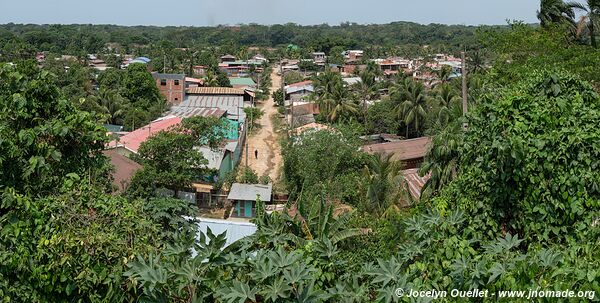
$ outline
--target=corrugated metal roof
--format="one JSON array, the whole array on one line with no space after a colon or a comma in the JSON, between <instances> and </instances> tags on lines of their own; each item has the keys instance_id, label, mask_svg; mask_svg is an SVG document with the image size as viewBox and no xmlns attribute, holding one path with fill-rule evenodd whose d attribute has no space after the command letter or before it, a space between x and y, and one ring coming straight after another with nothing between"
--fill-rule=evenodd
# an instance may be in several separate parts
<instances>
[{"instance_id":1,"label":"corrugated metal roof","mask_svg":"<svg viewBox=\"0 0 600 303\"><path fill-rule=\"evenodd\" d=\"M181 109L186 108L198 108L219 109L227 112L227 118L235 120L244 121L246 116L243 110L244 106L243 96L239 95L191 95L177 107Z\"/></svg>"},{"instance_id":2,"label":"corrugated metal roof","mask_svg":"<svg viewBox=\"0 0 600 303\"><path fill-rule=\"evenodd\" d=\"M195 87L187 90L187 94L196 95L244 95L244 90L234 88L224 87Z\"/></svg>"},{"instance_id":3,"label":"corrugated metal roof","mask_svg":"<svg viewBox=\"0 0 600 303\"><path fill-rule=\"evenodd\" d=\"M214 235L218 235L226 232L226 240L225 247L226 247L239 240L243 238L251 235L255 233L257 229L256 225L252 223L246 222L235 222L231 221L214 219L200 218L198 224L199 228L198 232L198 238L200 238L200 232L206 234L209 227Z\"/></svg>"},{"instance_id":4,"label":"corrugated metal roof","mask_svg":"<svg viewBox=\"0 0 600 303\"><path fill-rule=\"evenodd\" d=\"M215 117L220 118L224 116L228 111L217 108L205 108L189 107L175 106L170 109L171 110L165 114L170 115L177 116L183 118L187 118L199 116L206 117Z\"/></svg>"},{"instance_id":5,"label":"corrugated metal roof","mask_svg":"<svg viewBox=\"0 0 600 303\"><path fill-rule=\"evenodd\" d=\"M303 81L290 84L285 87L300 87L314 84L312 80L305 80L307 81Z\"/></svg>"},{"instance_id":6,"label":"corrugated metal roof","mask_svg":"<svg viewBox=\"0 0 600 303\"><path fill-rule=\"evenodd\" d=\"M412 139L378 144L368 145L363 147L364 151L370 154L380 153L387 154L393 154L392 159L402 161L421 158L424 158L432 138L426 137Z\"/></svg>"},{"instance_id":7,"label":"corrugated metal roof","mask_svg":"<svg viewBox=\"0 0 600 303\"><path fill-rule=\"evenodd\" d=\"M429 175L422 177L420 177L418 173L418 169L410 169L402 171L405 180L407 181L408 189L411 194L414 198L419 199L421 195L421 191L424 185L427 181L429 179Z\"/></svg>"},{"instance_id":8,"label":"corrugated metal roof","mask_svg":"<svg viewBox=\"0 0 600 303\"><path fill-rule=\"evenodd\" d=\"M234 183L231 187L230 192L228 196L228 200L233 200L256 201L257 197L261 199L261 201L270 202L272 193L272 184L265 185L249 184Z\"/></svg>"},{"instance_id":9,"label":"corrugated metal roof","mask_svg":"<svg viewBox=\"0 0 600 303\"><path fill-rule=\"evenodd\" d=\"M186 80L185 79L185 74L173 74L159 73L155 72L153 73L152 74L153 78L157 79L181 80L182 81Z\"/></svg>"},{"instance_id":10,"label":"corrugated metal roof","mask_svg":"<svg viewBox=\"0 0 600 303\"><path fill-rule=\"evenodd\" d=\"M203 146L205 147L200 147L196 149L202 152L203 157L209 161L206 165L207 169L212 169L219 170L221 166L223 159L225 155L225 149L221 148L214 150L209 147Z\"/></svg>"},{"instance_id":11,"label":"corrugated metal roof","mask_svg":"<svg viewBox=\"0 0 600 303\"><path fill-rule=\"evenodd\" d=\"M256 84L252 78L242 77L233 77L229 78L231 85L236 85L255 86Z\"/></svg>"},{"instance_id":12,"label":"corrugated metal roof","mask_svg":"<svg viewBox=\"0 0 600 303\"><path fill-rule=\"evenodd\" d=\"M301 92L305 92L303 91L310 92L314 92L314 88L313 85L306 85L304 86L299 86L287 87L285 88L286 94L291 94Z\"/></svg>"}]
</instances>

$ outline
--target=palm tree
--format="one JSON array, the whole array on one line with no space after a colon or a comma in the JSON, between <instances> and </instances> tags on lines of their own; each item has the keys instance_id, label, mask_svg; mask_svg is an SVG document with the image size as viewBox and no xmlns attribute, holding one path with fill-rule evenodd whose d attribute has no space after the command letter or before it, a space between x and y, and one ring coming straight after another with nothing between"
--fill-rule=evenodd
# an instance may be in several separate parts
<instances>
[{"instance_id":1,"label":"palm tree","mask_svg":"<svg viewBox=\"0 0 600 303\"><path fill-rule=\"evenodd\" d=\"M573 9L577 9L585 12L585 15L581 17L580 21L578 22L577 31L578 35L582 33L586 27L589 33L591 45L594 47L597 47L597 43L595 35L595 31L596 25L600 17L600 0L587 0L586 4L584 5L577 2L570 2L566 4Z\"/></svg>"},{"instance_id":2,"label":"palm tree","mask_svg":"<svg viewBox=\"0 0 600 303\"><path fill-rule=\"evenodd\" d=\"M363 106L363 110L365 125L365 129L366 127L368 111L367 104L371 97L375 93L376 75L372 73L367 70L360 73L360 77L361 81L357 84L362 100Z\"/></svg>"},{"instance_id":3,"label":"palm tree","mask_svg":"<svg viewBox=\"0 0 600 303\"><path fill-rule=\"evenodd\" d=\"M368 202L367 208L371 211L378 215L382 215L391 207L397 207L400 205L407 205L407 196L403 186L403 176L401 171L402 167L400 162L392 160L392 154L377 154L370 157L370 160L364 168L363 173L367 181L365 194ZM404 204L399 202L404 200Z\"/></svg>"},{"instance_id":4,"label":"palm tree","mask_svg":"<svg viewBox=\"0 0 600 303\"><path fill-rule=\"evenodd\" d=\"M328 71L318 76L314 79L314 85L316 92L317 97L326 99L330 97L330 96L334 91L334 87L339 84L343 84L342 78L339 74Z\"/></svg>"},{"instance_id":5,"label":"palm tree","mask_svg":"<svg viewBox=\"0 0 600 303\"><path fill-rule=\"evenodd\" d=\"M541 0L540 9L537 13L537 16L541 23L542 27L547 27L553 23L565 23L573 25L575 24L575 14L572 7L567 4L561 0Z\"/></svg>"},{"instance_id":6,"label":"palm tree","mask_svg":"<svg viewBox=\"0 0 600 303\"><path fill-rule=\"evenodd\" d=\"M103 111L107 116L107 122L111 124L118 124L119 119L123 117L124 112L123 108L126 103L126 99L113 89L101 90L99 94L100 101L100 105Z\"/></svg>"},{"instance_id":7,"label":"palm tree","mask_svg":"<svg viewBox=\"0 0 600 303\"><path fill-rule=\"evenodd\" d=\"M391 93L399 103L394 111L403 119L406 126L406 137L408 140L409 134L409 125L412 123L417 133L418 133L423 124L426 115L427 101L427 97L425 93L425 87L421 82L417 82L409 78L407 78L401 85L400 87L393 89Z\"/></svg>"},{"instance_id":8,"label":"palm tree","mask_svg":"<svg viewBox=\"0 0 600 303\"><path fill-rule=\"evenodd\" d=\"M481 52L482 51L476 50L471 53L468 59L468 66L470 67L469 72L471 74L477 73L483 70L484 68L484 62L485 60Z\"/></svg>"},{"instance_id":9,"label":"palm tree","mask_svg":"<svg viewBox=\"0 0 600 303\"><path fill-rule=\"evenodd\" d=\"M422 189L422 197L436 195L442 188L453 180L456 175L458 168L458 158L459 160L458 148L462 143L462 135L463 133L460 121L457 120L447 126L434 137L430 148L425 157L424 162L419 169L419 173L422 177L427 176L429 177Z\"/></svg>"},{"instance_id":10,"label":"palm tree","mask_svg":"<svg viewBox=\"0 0 600 303\"><path fill-rule=\"evenodd\" d=\"M332 87L332 91L328 93L327 98L323 99L321 103L324 104L325 110L327 117L330 122L336 122L343 118L346 118L355 115L359 113L358 106L351 100L349 100L348 91L341 82L336 84Z\"/></svg>"},{"instance_id":11,"label":"palm tree","mask_svg":"<svg viewBox=\"0 0 600 303\"><path fill-rule=\"evenodd\" d=\"M292 228L299 238L306 240L328 240L335 244L345 239L363 234L365 232L358 228L349 228L348 225L354 211L342 211L337 214L334 206L326 202L322 194L320 202L314 201L308 201L300 200L297 204L297 211L292 220L287 220L288 226Z\"/></svg>"},{"instance_id":12,"label":"palm tree","mask_svg":"<svg viewBox=\"0 0 600 303\"><path fill-rule=\"evenodd\" d=\"M436 73L439 80L443 85L449 81L453 71L451 67L446 65L443 65Z\"/></svg>"},{"instance_id":13,"label":"palm tree","mask_svg":"<svg viewBox=\"0 0 600 303\"><path fill-rule=\"evenodd\" d=\"M450 84L446 83L438 87L436 92L435 101L437 101L439 107L438 118L438 122L441 126L445 126L449 123L453 116L454 111L456 104L461 100L457 92Z\"/></svg>"},{"instance_id":14,"label":"palm tree","mask_svg":"<svg viewBox=\"0 0 600 303\"><path fill-rule=\"evenodd\" d=\"M215 87L219 86L219 81L217 75L213 71L209 69L207 72L204 82L204 86L211 87Z\"/></svg>"}]
</instances>

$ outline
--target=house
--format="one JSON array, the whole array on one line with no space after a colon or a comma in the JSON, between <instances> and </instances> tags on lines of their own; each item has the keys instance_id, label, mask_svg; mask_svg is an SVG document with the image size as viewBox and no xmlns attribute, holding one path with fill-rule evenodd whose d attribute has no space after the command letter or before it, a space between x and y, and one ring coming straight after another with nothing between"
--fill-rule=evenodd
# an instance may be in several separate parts
<instances>
[{"instance_id":1,"label":"house","mask_svg":"<svg viewBox=\"0 0 600 303\"><path fill-rule=\"evenodd\" d=\"M298 127L294 129L296 134L300 135L306 133L319 131L324 130L332 130L333 128L327 125L322 124L314 122Z\"/></svg>"},{"instance_id":2,"label":"house","mask_svg":"<svg viewBox=\"0 0 600 303\"><path fill-rule=\"evenodd\" d=\"M230 83L233 87L234 88L238 88L242 89L247 88L255 88L256 84L252 78L246 77L230 77L229 79Z\"/></svg>"},{"instance_id":3,"label":"house","mask_svg":"<svg viewBox=\"0 0 600 303\"><path fill-rule=\"evenodd\" d=\"M291 84L284 87L286 95L286 100L290 100L297 101L302 100L309 95L315 91L312 81L308 80L309 81L304 81L296 83Z\"/></svg>"},{"instance_id":4,"label":"house","mask_svg":"<svg viewBox=\"0 0 600 303\"><path fill-rule=\"evenodd\" d=\"M199 87L203 85L204 81L201 79L189 77L185 77L185 89L196 87Z\"/></svg>"},{"instance_id":5,"label":"house","mask_svg":"<svg viewBox=\"0 0 600 303\"><path fill-rule=\"evenodd\" d=\"M194 66L193 69L194 76L199 77L205 77L207 73L208 67L204 66Z\"/></svg>"},{"instance_id":6,"label":"house","mask_svg":"<svg viewBox=\"0 0 600 303\"><path fill-rule=\"evenodd\" d=\"M283 72L292 71L297 71L299 70L299 66L296 64L289 64L282 66L282 68Z\"/></svg>"},{"instance_id":7,"label":"house","mask_svg":"<svg viewBox=\"0 0 600 303\"><path fill-rule=\"evenodd\" d=\"M133 154L137 154L140 146L145 141L151 136L157 133L168 129L180 123L182 119L176 116L166 116L153 121L149 124L134 131L130 132L119 138L108 143L106 147L108 149L115 149L117 153L126 156Z\"/></svg>"},{"instance_id":8,"label":"house","mask_svg":"<svg viewBox=\"0 0 600 303\"><path fill-rule=\"evenodd\" d=\"M362 81L360 77L344 77L342 79L346 86L352 86L361 83L361 81Z\"/></svg>"},{"instance_id":9,"label":"house","mask_svg":"<svg viewBox=\"0 0 600 303\"><path fill-rule=\"evenodd\" d=\"M160 92L166 99L169 104L177 104L184 100L185 96L185 74L170 74L156 73L155 71L152 75Z\"/></svg>"},{"instance_id":10,"label":"house","mask_svg":"<svg viewBox=\"0 0 600 303\"><path fill-rule=\"evenodd\" d=\"M214 171L215 173L205 176L204 181L212 183L224 178L229 172L233 171L241 158L241 154L242 150L241 146L238 146L238 141L230 140L225 142L219 148L212 148L205 146L197 148L202 152L204 158L208 160L206 167Z\"/></svg>"},{"instance_id":11,"label":"house","mask_svg":"<svg viewBox=\"0 0 600 303\"><path fill-rule=\"evenodd\" d=\"M220 59L221 63L230 62L236 61L236 57L232 55L227 54L225 55L220 57Z\"/></svg>"},{"instance_id":12,"label":"house","mask_svg":"<svg viewBox=\"0 0 600 303\"><path fill-rule=\"evenodd\" d=\"M320 113L318 105L314 103L304 102L294 102L293 106L286 106L286 115L288 123L294 127L298 127L306 125L311 123L315 123L315 116ZM293 115L293 121L291 120Z\"/></svg>"},{"instance_id":13,"label":"house","mask_svg":"<svg viewBox=\"0 0 600 303\"><path fill-rule=\"evenodd\" d=\"M194 108L207 108L220 109L227 112L227 118L231 120L235 120L241 123L245 121L244 107L248 106L245 101L251 101L251 96L244 90L225 87L196 87L187 90L187 96L185 101L178 105L179 107Z\"/></svg>"},{"instance_id":14,"label":"house","mask_svg":"<svg viewBox=\"0 0 600 303\"><path fill-rule=\"evenodd\" d=\"M124 192L130 184L132 178L138 170L142 169L142 166L134 161L125 156L120 154L116 150L107 150L103 151L104 156L108 157L113 168L111 174L114 191L116 193Z\"/></svg>"},{"instance_id":15,"label":"house","mask_svg":"<svg viewBox=\"0 0 600 303\"><path fill-rule=\"evenodd\" d=\"M378 143L395 142L402 141L403 139L402 137L394 134L379 133L381 134L375 134L363 136L359 136L361 140L365 141L365 144L374 144Z\"/></svg>"},{"instance_id":16,"label":"house","mask_svg":"<svg viewBox=\"0 0 600 303\"><path fill-rule=\"evenodd\" d=\"M348 51L344 51L342 54L346 60L351 60L353 61L362 59L364 55L364 51L360 50L346 50Z\"/></svg>"},{"instance_id":17,"label":"house","mask_svg":"<svg viewBox=\"0 0 600 303\"><path fill-rule=\"evenodd\" d=\"M262 55L261 54L257 54L255 55L250 59L254 60L259 61L263 63L268 63L268 59Z\"/></svg>"},{"instance_id":18,"label":"house","mask_svg":"<svg viewBox=\"0 0 600 303\"><path fill-rule=\"evenodd\" d=\"M231 217L244 218L252 218L256 216L256 200L259 199L266 203L270 203L272 199L272 184L265 185L255 184L247 184L233 183L227 198L232 203L233 207Z\"/></svg>"},{"instance_id":19,"label":"house","mask_svg":"<svg viewBox=\"0 0 600 303\"><path fill-rule=\"evenodd\" d=\"M314 63L318 65L324 65L326 61L326 54L323 52L313 52L312 54Z\"/></svg>"},{"instance_id":20,"label":"house","mask_svg":"<svg viewBox=\"0 0 600 303\"><path fill-rule=\"evenodd\" d=\"M109 68L106 62L105 61L94 56L90 55L91 58L90 58L88 62L89 62L88 66L97 70L103 71Z\"/></svg>"},{"instance_id":21,"label":"house","mask_svg":"<svg viewBox=\"0 0 600 303\"><path fill-rule=\"evenodd\" d=\"M262 61L254 60L235 60L231 61L223 62L219 64L219 69L224 72L230 77L240 77L247 76L251 70L251 68L258 72L261 72L263 63Z\"/></svg>"},{"instance_id":22,"label":"house","mask_svg":"<svg viewBox=\"0 0 600 303\"><path fill-rule=\"evenodd\" d=\"M405 164L405 169L419 168L422 163L425 155L431 143L431 138L427 137L418 138L398 141L367 145L363 146L362 150L370 154L375 154L379 153L384 154L392 154L392 160L401 161Z\"/></svg>"},{"instance_id":23,"label":"house","mask_svg":"<svg viewBox=\"0 0 600 303\"><path fill-rule=\"evenodd\" d=\"M330 64L326 65L328 66L328 70L335 73L342 73L344 68L344 66L337 64L330 63Z\"/></svg>"},{"instance_id":24,"label":"house","mask_svg":"<svg viewBox=\"0 0 600 303\"><path fill-rule=\"evenodd\" d=\"M147 65L149 65L151 61L152 60L146 57L138 57L133 59L132 59L128 61L125 65L126 68L129 64L139 63Z\"/></svg>"}]
</instances>

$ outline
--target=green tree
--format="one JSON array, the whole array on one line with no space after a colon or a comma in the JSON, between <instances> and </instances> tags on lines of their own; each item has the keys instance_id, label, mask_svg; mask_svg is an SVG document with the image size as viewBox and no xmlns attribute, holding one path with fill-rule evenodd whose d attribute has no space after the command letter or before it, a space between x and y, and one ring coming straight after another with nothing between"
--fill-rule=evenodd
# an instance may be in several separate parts
<instances>
[{"instance_id":1,"label":"green tree","mask_svg":"<svg viewBox=\"0 0 600 303\"><path fill-rule=\"evenodd\" d=\"M545 27L549 26L552 23L563 23L574 24L575 14L572 8L562 0L541 0L540 5L540 9L537 13L537 16L540 21L542 26Z\"/></svg>"},{"instance_id":2,"label":"green tree","mask_svg":"<svg viewBox=\"0 0 600 303\"><path fill-rule=\"evenodd\" d=\"M410 205L402 173L402 164L392 159L392 154L382 155L384 154L377 154L370 157L368 164L363 168L363 173L366 180L366 208L368 212L380 216L387 212L395 210L401 207Z\"/></svg>"},{"instance_id":3,"label":"green tree","mask_svg":"<svg viewBox=\"0 0 600 303\"><path fill-rule=\"evenodd\" d=\"M178 191L190 186L192 182L201 180L211 173L205 166L208 162L202 153L196 147L207 145L215 149L225 135L219 130L226 129L224 124L221 120L214 118L195 117L184 119L181 124L169 130L157 133L141 144L135 159L143 165L143 169L137 172L133 178L129 191L134 195L146 196L153 195L156 189L165 188L173 190L176 196Z\"/></svg>"},{"instance_id":4,"label":"green tree","mask_svg":"<svg viewBox=\"0 0 600 303\"><path fill-rule=\"evenodd\" d=\"M424 120L427 114L428 103L427 96L425 92L425 86L421 83L408 78L399 86L395 86L391 93L391 95L398 104L395 111L399 117L403 120L406 126L406 138L409 139L409 125L412 124L417 135L420 135L422 127L424 126Z\"/></svg>"},{"instance_id":5,"label":"green tree","mask_svg":"<svg viewBox=\"0 0 600 303\"><path fill-rule=\"evenodd\" d=\"M578 222L582 222L598 205L600 198L596 189L600 176L595 169L600 148L595 142L600 134L595 126L600 121L599 98L590 85L566 73L543 71L530 74L529 79L486 98L475 110L469 121L469 130L464 139L464 145L460 149L459 184L472 183L463 189L472 199L483 202L469 206L469 212L485 213L480 226L489 226L492 222L501 228L535 241L551 241L562 235L574 233ZM549 233L549 229L560 230L560 235Z\"/></svg>"},{"instance_id":6,"label":"green tree","mask_svg":"<svg viewBox=\"0 0 600 303\"><path fill-rule=\"evenodd\" d=\"M120 95L116 90L101 90L99 94L100 101L100 105L102 109L102 113L107 115L107 121L109 124L122 125L124 113L124 108L128 101Z\"/></svg>"},{"instance_id":7,"label":"green tree","mask_svg":"<svg viewBox=\"0 0 600 303\"><path fill-rule=\"evenodd\" d=\"M578 32L582 30L582 27L587 27L589 34L591 46L595 48L597 47L596 37L596 33L595 29L598 25L599 20L600 16L600 1L596 0L587 0L586 5L579 3L575 2L571 2L568 4L571 8L578 9L584 12L586 14L581 19L578 26Z\"/></svg>"},{"instance_id":8,"label":"green tree","mask_svg":"<svg viewBox=\"0 0 600 303\"><path fill-rule=\"evenodd\" d=\"M0 188L13 188L19 192L29 192L42 195L52 192L60 185L66 176L73 173L81 175L93 181L97 178L102 179L105 173L105 159L100 152L103 148L106 137L103 128L95 122L98 118L89 113L79 111L71 102L64 99L54 81L54 77L46 71L41 71L33 64L22 63L15 67L0 65L0 139Z\"/></svg>"}]
</instances>

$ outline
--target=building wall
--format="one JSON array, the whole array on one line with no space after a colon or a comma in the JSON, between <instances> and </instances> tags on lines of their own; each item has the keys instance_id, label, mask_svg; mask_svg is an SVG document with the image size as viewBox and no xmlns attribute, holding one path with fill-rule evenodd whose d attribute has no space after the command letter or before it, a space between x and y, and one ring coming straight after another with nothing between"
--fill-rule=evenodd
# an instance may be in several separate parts
<instances>
[{"instance_id":1,"label":"building wall","mask_svg":"<svg viewBox=\"0 0 600 303\"><path fill-rule=\"evenodd\" d=\"M159 89L161 93L166 99L169 104L179 104L184 100L185 96L185 81L183 80L166 79L156 78L156 84Z\"/></svg>"}]
</instances>

